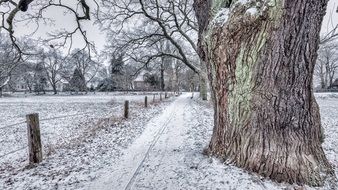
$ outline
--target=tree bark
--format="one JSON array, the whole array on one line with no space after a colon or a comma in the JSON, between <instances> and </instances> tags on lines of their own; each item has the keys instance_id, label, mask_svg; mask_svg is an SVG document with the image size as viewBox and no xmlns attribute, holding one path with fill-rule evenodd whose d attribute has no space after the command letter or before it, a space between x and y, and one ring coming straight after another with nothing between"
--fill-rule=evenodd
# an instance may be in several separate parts
<instances>
[{"instance_id":1,"label":"tree bark","mask_svg":"<svg viewBox=\"0 0 338 190\"><path fill-rule=\"evenodd\" d=\"M200 29L199 38L200 56L207 64L215 111L215 124L212 138L207 151L211 155L216 156L241 167L277 181L318 186L322 185L327 177L335 178L333 170L327 159L321 146L322 134L319 109L314 97L312 86L314 68L317 57L320 31L328 0L285 0L248 2L220 0L196 0L194 5L198 19Z\"/></svg>"},{"instance_id":2,"label":"tree bark","mask_svg":"<svg viewBox=\"0 0 338 190\"><path fill-rule=\"evenodd\" d=\"M327 85L326 84L325 75L324 66L322 62L320 62L316 64L320 64L320 72L319 70L320 74L319 72L320 78L321 83L320 81L321 89L324 89L322 90L326 89Z\"/></svg>"},{"instance_id":3,"label":"tree bark","mask_svg":"<svg viewBox=\"0 0 338 190\"><path fill-rule=\"evenodd\" d=\"M52 85L54 95L56 95L58 93L57 90L57 86L56 85L58 84L54 83Z\"/></svg>"},{"instance_id":4,"label":"tree bark","mask_svg":"<svg viewBox=\"0 0 338 190\"><path fill-rule=\"evenodd\" d=\"M160 87L161 91L164 91L165 89L164 73L165 70L164 65L164 58L162 58L162 61L160 71Z\"/></svg>"},{"instance_id":5,"label":"tree bark","mask_svg":"<svg viewBox=\"0 0 338 190\"><path fill-rule=\"evenodd\" d=\"M200 87L199 88L200 92L200 96L202 100L206 101L208 99L207 96L208 87L207 86L207 76L204 76L205 74L200 73L199 76Z\"/></svg>"},{"instance_id":6,"label":"tree bark","mask_svg":"<svg viewBox=\"0 0 338 190\"><path fill-rule=\"evenodd\" d=\"M207 70L206 63L202 61L201 62L201 69L202 71L198 73L199 77L200 87L200 95L201 99L206 101L207 100L208 100L207 94L208 92L208 87L207 80L208 82Z\"/></svg>"}]
</instances>

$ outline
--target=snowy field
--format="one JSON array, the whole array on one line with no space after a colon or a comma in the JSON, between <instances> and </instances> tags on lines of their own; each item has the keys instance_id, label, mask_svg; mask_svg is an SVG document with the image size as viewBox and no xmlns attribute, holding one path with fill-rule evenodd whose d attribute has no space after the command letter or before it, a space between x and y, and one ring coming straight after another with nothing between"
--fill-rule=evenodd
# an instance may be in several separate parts
<instances>
[{"instance_id":1,"label":"snowy field","mask_svg":"<svg viewBox=\"0 0 338 190\"><path fill-rule=\"evenodd\" d=\"M43 139L45 160L35 168L27 168L26 150L0 159L0 189L118 189L202 189L239 189L244 190L303 189L297 186L276 183L233 166L220 163L217 159L209 158L201 154L202 150L208 144L212 132L213 118L213 110L210 103L190 98L190 94L184 94L179 97L170 99L161 104L153 105L146 109L142 106L144 95L99 94L82 96L21 97L0 99L1 118L0 126L9 125L16 122L32 111L40 113L40 118L47 118L89 112L96 112L79 116L41 122L41 128ZM315 95L321 110L322 122L325 129L326 140L323 145L327 156L338 174L338 94L323 93ZM1 146L0 155L14 149L19 148L26 143L26 133L24 124L18 129L14 128L0 133ZM122 106L125 99L131 100L131 119L127 120L118 119L122 113ZM64 139L60 136L71 136ZM314 189L306 186L305 189ZM328 187L318 189L326 190Z\"/></svg>"},{"instance_id":2,"label":"snowy field","mask_svg":"<svg viewBox=\"0 0 338 190\"><path fill-rule=\"evenodd\" d=\"M66 141L74 137L83 134L84 126L88 126L88 122L92 122L96 120L110 116L122 114L123 102L128 99L133 107L134 103L139 104L144 101L144 96L140 95L98 94L93 95L65 96L22 96L10 98L4 98L0 99L0 125L1 135L0 142L2 146L0 150L0 156L11 150L15 150L25 146L27 144L26 135L26 127L25 118L26 114L35 113L39 113L42 136L45 146L54 144L58 142Z\"/></svg>"},{"instance_id":3,"label":"snowy field","mask_svg":"<svg viewBox=\"0 0 338 190\"><path fill-rule=\"evenodd\" d=\"M27 134L25 120L26 114L33 113L39 113L40 121L41 134L43 145L44 157L48 159L41 164L43 175L46 175L46 179L40 179L44 181L56 175L53 171L53 168L68 173L72 172L63 167L73 167L79 162L72 162L68 159L85 159L86 156L79 154L82 157L71 155L75 152L81 151L81 147L73 147L90 140L94 133L102 133L103 131L96 128L100 127L105 128L105 125L119 125L123 130L110 129L115 131L101 139L94 139L98 142L88 143L91 149L83 149L91 156L95 156L95 152L90 152L97 146L104 146L104 143L111 143L111 141L116 141L117 146L127 146L127 142L141 132L143 127L142 123L146 122L154 115L159 112L166 103L158 105L159 96L156 96L156 105L152 104L153 96L148 94L150 108L144 109L144 99L145 95L129 94L111 94L102 93L96 94L72 96L26 96L22 95L0 99L0 141L1 145L0 150L0 189L27 189L35 185L26 179L35 175L34 169L30 170L24 170L27 163ZM130 115L131 119L127 121L122 120L124 100L130 100ZM20 183L13 184L14 186L10 187L13 181L20 180L15 175L17 174L22 176ZM49 159L53 160L56 156L59 160L54 163L50 163ZM66 177L60 174L61 179L71 183ZM81 163L76 170L84 170ZM51 186L41 186L41 188L51 189ZM6 155L6 154L16 150L20 150L12 154ZM102 154L107 154L102 149L98 148ZM131 126L135 127L134 129L128 128ZM112 147L109 151L115 151ZM72 164L72 166L67 166L67 164ZM40 184L39 180L35 183ZM48 164L56 164L51 166ZM108 137L112 138L107 140Z\"/></svg>"}]
</instances>

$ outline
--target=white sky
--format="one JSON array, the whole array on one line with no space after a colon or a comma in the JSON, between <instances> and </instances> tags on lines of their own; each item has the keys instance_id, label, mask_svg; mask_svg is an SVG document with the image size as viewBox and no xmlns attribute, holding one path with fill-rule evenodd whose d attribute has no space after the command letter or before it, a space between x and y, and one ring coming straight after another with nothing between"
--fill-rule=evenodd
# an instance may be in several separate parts
<instances>
[{"instance_id":1,"label":"white sky","mask_svg":"<svg viewBox=\"0 0 338 190\"><path fill-rule=\"evenodd\" d=\"M338 24L338 14L337 12L338 0L330 0L327 9L327 13L324 19L322 29L322 34L324 34L328 31L330 31L333 27L334 26Z\"/></svg>"},{"instance_id":2,"label":"white sky","mask_svg":"<svg viewBox=\"0 0 338 190\"><path fill-rule=\"evenodd\" d=\"M55 26L53 27L44 26L40 26L40 28L36 34L32 37L41 37L45 36L46 32L52 31L56 28L63 28L72 29L75 25L74 18L68 15L64 15L60 9L48 9L48 14L45 15L55 20ZM96 45L98 50L103 50L106 41L104 33L100 32L99 26L93 25L93 21L82 21L84 27L87 32L89 40L94 41ZM322 30L322 34L324 34L328 31L332 29L332 27L338 24L338 13L336 12L338 4L338 0L330 0L328 5L327 14L324 19ZM34 27L29 26L17 25L15 29L16 35L20 36L24 34L30 34L33 30ZM74 39L75 47L83 47L83 42L82 38L78 37L78 38Z\"/></svg>"}]
</instances>

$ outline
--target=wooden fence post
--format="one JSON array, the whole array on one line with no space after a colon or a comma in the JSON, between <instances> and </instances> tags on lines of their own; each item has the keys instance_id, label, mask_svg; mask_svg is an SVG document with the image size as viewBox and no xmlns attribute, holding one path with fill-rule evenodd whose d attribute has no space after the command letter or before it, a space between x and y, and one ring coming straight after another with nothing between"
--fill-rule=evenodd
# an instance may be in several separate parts
<instances>
[{"instance_id":1,"label":"wooden fence post","mask_svg":"<svg viewBox=\"0 0 338 190\"><path fill-rule=\"evenodd\" d=\"M153 98L153 103L155 103L155 97L156 95L154 93Z\"/></svg>"},{"instance_id":2,"label":"wooden fence post","mask_svg":"<svg viewBox=\"0 0 338 190\"><path fill-rule=\"evenodd\" d=\"M129 102L130 101L126 100L124 106L124 118L126 118L126 120L129 116Z\"/></svg>"},{"instance_id":3,"label":"wooden fence post","mask_svg":"<svg viewBox=\"0 0 338 190\"><path fill-rule=\"evenodd\" d=\"M169 98L168 97L167 92L165 92L165 99Z\"/></svg>"},{"instance_id":4,"label":"wooden fence post","mask_svg":"<svg viewBox=\"0 0 338 190\"><path fill-rule=\"evenodd\" d=\"M42 147L40 131L39 120L39 115L36 113L32 114L30 114L26 115L27 125L28 138L29 158L29 163L31 164L38 163L42 162Z\"/></svg>"},{"instance_id":5,"label":"wooden fence post","mask_svg":"<svg viewBox=\"0 0 338 190\"><path fill-rule=\"evenodd\" d=\"M147 109L148 105L148 98L149 97L145 96L145 106Z\"/></svg>"},{"instance_id":6,"label":"wooden fence post","mask_svg":"<svg viewBox=\"0 0 338 190\"><path fill-rule=\"evenodd\" d=\"M162 93L160 93L160 101L162 101Z\"/></svg>"}]
</instances>

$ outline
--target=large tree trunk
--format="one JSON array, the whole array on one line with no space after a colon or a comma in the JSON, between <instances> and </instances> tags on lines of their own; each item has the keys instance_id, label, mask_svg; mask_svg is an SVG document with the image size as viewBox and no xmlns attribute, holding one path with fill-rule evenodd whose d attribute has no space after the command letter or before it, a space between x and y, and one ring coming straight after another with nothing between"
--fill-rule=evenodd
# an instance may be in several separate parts
<instances>
[{"instance_id":1,"label":"large tree trunk","mask_svg":"<svg viewBox=\"0 0 338 190\"><path fill-rule=\"evenodd\" d=\"M256 172L279 182L283 181L291 183L306 184L320 187L328 176L333 177L334 173L332 168L324 154L321 144L322 136L319 109L313 94L312 80L317 54L321 24L326 11L327 0L286 0L264 1L268 3L250 2L242 4L238 1L216 0L195 0L195 7L200 28L199 44L201 57L207 64L214 102L215 110L215 125L212 138L207 153L219 157L247 170Z\"/></svg>"}]
</instances>

